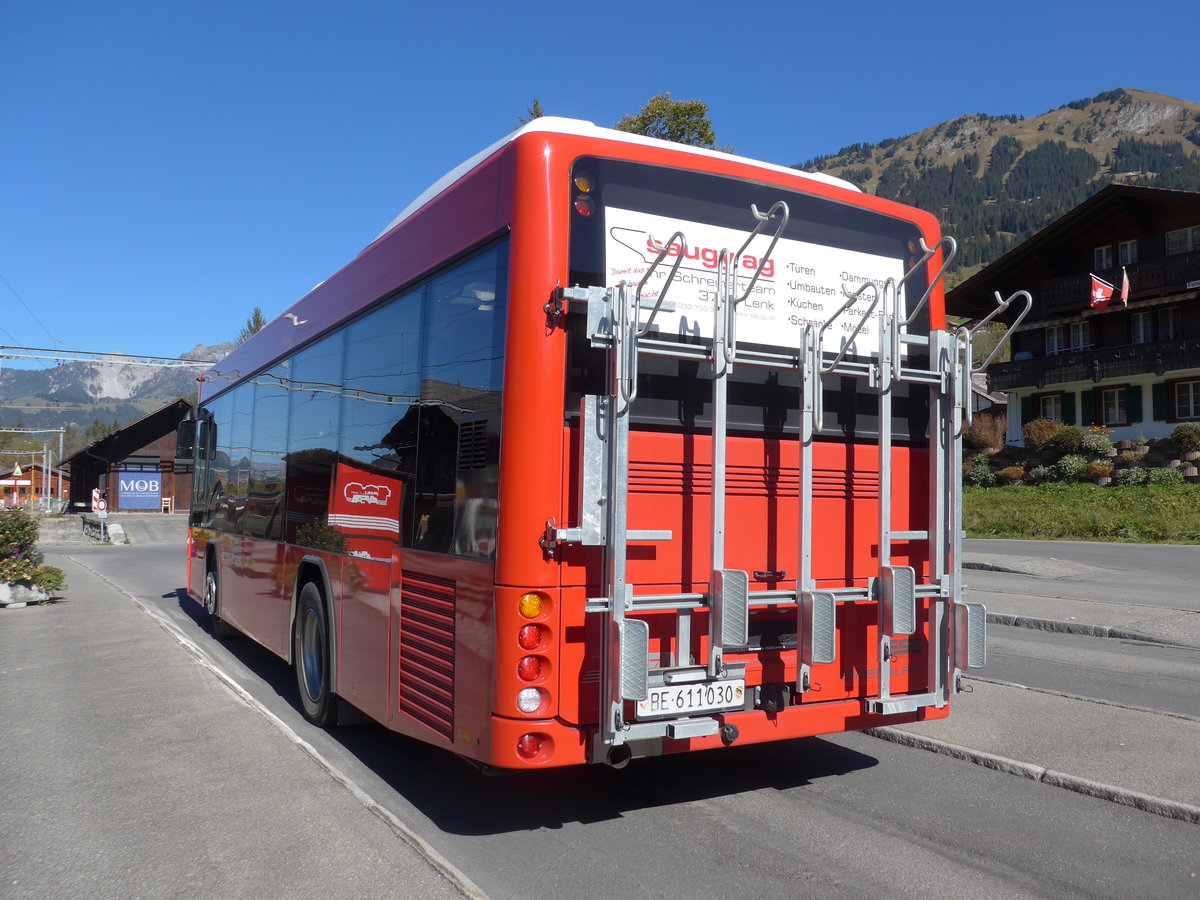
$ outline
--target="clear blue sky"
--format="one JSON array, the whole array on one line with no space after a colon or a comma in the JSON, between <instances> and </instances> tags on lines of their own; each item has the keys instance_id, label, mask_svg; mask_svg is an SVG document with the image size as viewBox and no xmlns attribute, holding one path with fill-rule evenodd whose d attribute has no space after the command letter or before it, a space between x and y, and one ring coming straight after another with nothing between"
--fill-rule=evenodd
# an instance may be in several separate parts
<instances>
[{"instance_id":1,"label":"clear blue sky","mask_svg":"<svg viewBox=\"0 0 1200 900\"><path fill-rule=\"evenodd\" d=\"M233 338L256 305L272 318L350 259L423 189L455 165L510 131L535 96L547 112L610 125L660 91L707 102L719 142L744 155L790 166L855 142L901 136L968 113L1033 115L1116 87L1139 88L1200 102L1200 3L1188 0L949 3L714 3L435 2L118 0L110 3L76 0L7 1L0 9L0 344L166 356Z\"/></svg>"}]
</instances>

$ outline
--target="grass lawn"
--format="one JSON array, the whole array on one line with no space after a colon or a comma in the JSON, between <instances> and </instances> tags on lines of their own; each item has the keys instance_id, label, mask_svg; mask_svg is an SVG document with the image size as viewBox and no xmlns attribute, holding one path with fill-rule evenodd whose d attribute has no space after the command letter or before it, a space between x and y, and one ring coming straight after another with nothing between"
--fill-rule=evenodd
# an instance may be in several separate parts
<instances>
[{"instance_id":1,"label":"grass lawn","mask_svg":"<svg viewBox=\"0 0 1200 900\"><path fill-rule=\"evenodd\" d=\"M964 522L968 537L1107 541L1153 543L1200 543L1200 485L1115 486L1101 487L1090 484L1046 484L982 488L964 485Z\"/></svg>"}]
</instances>

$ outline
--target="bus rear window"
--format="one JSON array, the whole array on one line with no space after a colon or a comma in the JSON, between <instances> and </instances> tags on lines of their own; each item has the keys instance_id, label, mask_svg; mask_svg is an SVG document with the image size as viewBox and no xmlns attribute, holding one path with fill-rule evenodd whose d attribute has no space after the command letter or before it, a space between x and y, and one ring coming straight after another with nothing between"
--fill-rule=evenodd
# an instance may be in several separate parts
<instances>
[{"instance_id":1,"label":"bus rear window","mask_svg":"<svg viewBox=\"0 0 1200 900\"><path fill-rule=\"evenodd\" d=\"M846 293L872 283L880 290L887 279L899 281L920 256L920 234L914 223L773 185L670 168L599 158L580 158L572 169L573 209L571 218L570 275L571 284L612 287L621 281L639 283L664 246L669 253L644 287L643 298L656 299L677 256L683 256L666 298L674 308L656 313L653 330L658 337L701 344L711 339L718 264L722 250L737 252L757 224L754 208L763 214L783 200L790 217L773 250L767 255L778 217L734 260L740 292L750 289L737 311L738 347L798 349L805 325L821 325L846 302ZM647 426L706 428L709 387L704 364L649 358L642 361L634 420ZM735 366L730 388L729 427L758 433L792 431L799 425L797 373ZM876 433L875 401L851 379L826 379L826 434L866 439ZM573 324L569 410L579 394L603 391L604 353L591 349L578 321ZM897 391L895 407L897 437L925 434L928 411L927 390L907 391L907 384ZM879 328L870 318L854 338L858 318L850 310L833 322L826 334L850 341L851 357L877 354ZM923 271L910 277L901 301L915 304L925 291ZM909 326L915 333L928 331L927 309ZM867 309L871 294L869 290L854 308ZM676 231L684 234L686 249L671 240Z\"/></svg>"}]
</instances>

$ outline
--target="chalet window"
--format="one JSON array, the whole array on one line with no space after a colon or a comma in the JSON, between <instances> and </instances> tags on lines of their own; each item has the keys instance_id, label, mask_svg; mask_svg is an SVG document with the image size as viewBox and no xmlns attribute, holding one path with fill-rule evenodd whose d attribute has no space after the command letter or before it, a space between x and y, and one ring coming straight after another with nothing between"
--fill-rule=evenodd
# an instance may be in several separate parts
<instances>
[{"instance_id":1,"label":"chalet window","mask_svg":"<svg viewBox=\"0 0 1200 900\"><path fill-rule=\"evenodd\" d=\"M1196 250L1200 250L1200 226L1194 226L1189 228L1180 229L1166 233L1166 255L1172 255L1186 253Z\"/></svg>"},{"instance_id":2,"label":"chalet window","mask_svg":"<svg viewBox=\"0 0 1200 900\"><path fill-rule=\"evenodd\" d=\"M1094 248L1094 270L1099 271L1111 268L1113 264L1112 246L1109 245Z\"/></svg>"},{"instance_id":3,"label":"chalet window","mask_svg":"<svg viewBox=\"0 0 1200 900\"><path fill-rule=\"evenodd\" d=\"M1152 341L1152 313L1148 311L1142 311L1131 314L1131 343L1136 344L1148 343Z\"/></svg>"},{"instance_id":4,"label":"chalet window","mask_svg":"<svg viewBox=\"0 0 1200 900\"><path fill-rule=\"evenodd\" d=\"M1158 328L1159 340L1171 340L1182 337L1181 307L1177 306L1172 306L1158 310Z\"/></svg>"},{"instance_id":5,"label":"chalet window","mask_svg":"<svg viewBox=\"0 0 1200 900\"><path fill-rule=\"evenodd\" d=\"M1056 421L1063 421L1063 395L1060 393L1042 395L1038 397L1038 413L1039 417Z\"/></svg>"},{"instance_id":6,"label":"chalet window","mask_svg":"<svg viewBox=\"0 0 1200 900\"><path fill-rule=\"evenodd\" d=\"M1067 351L1074 352L1090 348L1090 323L1085 321L1061 325L1048 326L1045 331L1045 352L1047 356L1054 355Z\"/></svg>"},{"instance_id":7,"label":"chalet window","mask_svg":"<svg viewBox=\"0 0 1200 900\"><path fill-rule=\"evenodd\" d=\"M1200 418L1200 380L1175 382L1174 387L1173 397L1174 405L1174 419L1195 419Z\"/></svg>"},{"instance_id":8,"label":"chalet window","mask_svg":"<svg viewBox=\"0 0 1200 900\"><path fill-rule=\"evenodd\" d=\"M1070 323L1070 350L1076 351L1090 348L1092 345L1090 341L1090 323L1085 322Z\"/></svg>"},{"instance_id":9,"label":"chalet window","mask_svg":"<svg viewBox=\"0 0 1200 900\"><path fill-rule=\"evenodd\" d=\"M1050 326L1046 328L1045 335L1046 340L1045 351L1047 356L1055 355L1061 352L1065 349L1064 334L1064 327L1060 325L1056 326Z\"/></svg>"},{"instance_id":10,"label":"chalet window","mask_svg":"<svg viewBox=\"0 0 1200 900\"><path fill-rule=\"evenodd\" d=\"M1137 240L1121 241L1118 246L1118 252L1119 264L1124 266L1133 264L1137 262Z\"/></svg>"},{"instance_id":11,"label":"chalet window","mask_svg":"<svg viewBox=\"0 0 1200 900\"><path fill-rule=\"evenodd\" d=\"M1099 390L1100 398L1101 422L1105 425L1123 425L1127 423L1126 388L1107 388Z\"/></svg>"}]
</instances>

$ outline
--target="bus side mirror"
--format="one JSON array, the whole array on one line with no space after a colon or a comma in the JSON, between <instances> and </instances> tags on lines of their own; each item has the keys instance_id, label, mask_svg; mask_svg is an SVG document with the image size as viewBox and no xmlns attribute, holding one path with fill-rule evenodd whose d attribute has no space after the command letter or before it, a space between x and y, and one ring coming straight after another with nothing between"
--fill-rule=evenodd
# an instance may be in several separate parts
<instances>
[{"instance_id":1,"label":"bus side mirror","mask_svg":"<svg viewBox=\"0 0 1200 900\"><path fill-rule=\"evenodd\" d=\"M197 424L196 420L187 419L180 422L177 428L177 443L175 459L192 459L195 453Z\"/></svg>"}]
</instances>

